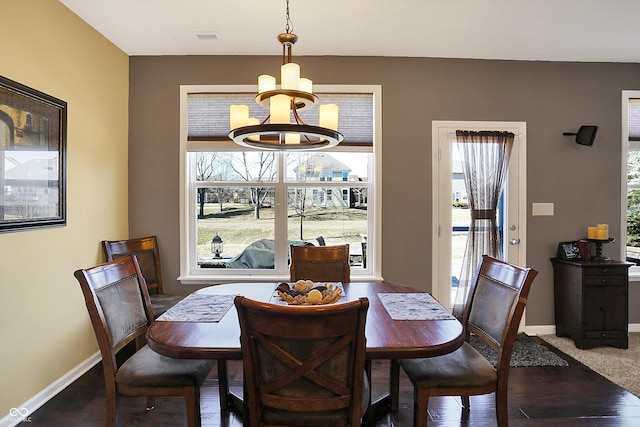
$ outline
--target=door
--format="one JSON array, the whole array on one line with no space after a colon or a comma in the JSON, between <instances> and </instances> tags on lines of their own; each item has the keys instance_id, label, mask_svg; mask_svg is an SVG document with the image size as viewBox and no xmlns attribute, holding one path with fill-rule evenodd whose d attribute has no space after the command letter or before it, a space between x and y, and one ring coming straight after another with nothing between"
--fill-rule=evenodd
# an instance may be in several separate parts
<instances>
[{"instance_id":1,"label":"door","mask_svg":"<svg viewBox=\"0 0 640 427\"><path fill-rule=\"evenodd\" d=\"M446 307L452 308L457 282L461 269L470 217L457 149L455 145L455 130L479 131L484 130L510 131L516 135L508 169L508 174L498 216L499 226L502 230L503 251L506 261L526 266L526 122L470 122L434 121L432 125L433 157L432 179L433 185L433 256L432 260L433 272L432 293Z\"/></svg>"}]
</instances>

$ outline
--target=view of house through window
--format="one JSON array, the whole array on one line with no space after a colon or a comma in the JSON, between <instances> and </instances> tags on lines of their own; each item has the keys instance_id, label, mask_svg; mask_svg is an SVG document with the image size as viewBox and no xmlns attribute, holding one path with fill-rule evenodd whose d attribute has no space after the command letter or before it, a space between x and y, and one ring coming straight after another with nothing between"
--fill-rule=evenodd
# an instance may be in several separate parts
<instances>
[{"instance_id":1,"label":"view of house through window","mask_svg":"<svg viewBox=\"0 0 640 427\"><path fill-rule=\"evenodd\" d=\"M281 153L261 151L236 152L194 152L189 154L195 157L196 173L195 197L197 201L197 254L199 268L275 269L276 217L281 215L287 218L288 245L327 245L350 244L352 268L362 268L365 261L368 213L367 206L368 184L366 174L370 153L313 152L297 153ZM286 193L286 205L279 206L277 194L280 189ZM215 235L221 239L221 245L211 245ZM284 173L278 173L281 162L285 167Z\"/></svg>"}]
</instances>

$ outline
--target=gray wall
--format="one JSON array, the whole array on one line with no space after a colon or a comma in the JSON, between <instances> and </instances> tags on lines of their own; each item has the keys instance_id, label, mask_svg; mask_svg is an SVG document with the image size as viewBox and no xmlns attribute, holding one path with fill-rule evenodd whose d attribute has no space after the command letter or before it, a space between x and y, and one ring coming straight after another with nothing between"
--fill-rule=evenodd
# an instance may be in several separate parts
<instances>
[{"instance_id":1,"label":"gray wall","mask_svg":"<svg viewBox=\"0 0 640 427\"><path fill-rule=\"evenodd\" d=\"M548 259L555 255L557 242L585 238L587 224L609 223L611 237L618 237L620 228L621 90L640 90L640 64L571 63L405 58L296 57L304 74L318 84L380 84L383 92L383 237L382 271L384 279L431 291L431 120L467 120L522 121L527 123L528 167L527 264L541 272L532 287L527 314L528 325L550 325L554 323L552 267ZM175 279L179 273L178 157L179 147L179 86L183 84L253 84L261 73L277 73L280 57L231 57L181 56L177 57L130 57L130 122L129 195L130 237L158 234L167 292L186 294L195 288L179 284ZM593 147L577 146L562 131L575 131L582 124L599 125L599 131ZM638 285L630 284L630 323L640 322ZM553 202L556 214L552 217L530 216L532 202ZM605 245L604 254L616 258L620 248L618 243ZM407 179L416 183L411 189L404 185ZM411 200L412 210L406 210L407 200Z\"/></svg>"}]
</instances>

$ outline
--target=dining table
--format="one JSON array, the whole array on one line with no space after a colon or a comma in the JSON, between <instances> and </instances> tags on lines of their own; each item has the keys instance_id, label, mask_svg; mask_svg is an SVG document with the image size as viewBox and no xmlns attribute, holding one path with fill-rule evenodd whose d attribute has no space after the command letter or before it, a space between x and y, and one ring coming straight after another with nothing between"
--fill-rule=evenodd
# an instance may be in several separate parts
<instances>
[{"instance_id":1,"label":"dining table","mask_svg":"<svg viewBox=\"0 0 640 427\"><path fill-rule=\"evenodd\" d=\"M365 425L398 407L399 369L398 359L434 357L456 351L464 342L465 337L463 325L427 293L412 287L383 281L340 283L343 295L340 301L349 301L364 297L370 301L366 319L366 359L367 374L371 385L371 362L376 359L391 360L389 392L371 403L365 415ZM155 352L174 358L215 359L219 361L218 368L221 408L243 410L242 398L229 391L226 368L226 360L241 360L240 329L237 313L232 303L234 296L239 295L259 301L286 304L278 296L276 288L280 282L216 284L199 290L184 299L214 299L213 305L198 316L198 310L181 310L176 306L151 324L147 332L147 344ZM207 316L218 311L215 317Z\"/></svg>"}]
</instances>

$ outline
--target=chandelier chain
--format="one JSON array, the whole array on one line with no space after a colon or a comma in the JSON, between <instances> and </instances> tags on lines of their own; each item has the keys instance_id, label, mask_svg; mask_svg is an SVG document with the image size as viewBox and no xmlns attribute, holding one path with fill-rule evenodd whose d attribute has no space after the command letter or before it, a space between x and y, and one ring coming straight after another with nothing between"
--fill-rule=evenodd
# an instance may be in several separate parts
<instances>
[{"instance_id":1,"label":"chandelier chain","mask_svg":"<svg viewBox=\"0 0 640 427\"><path fill-rule=\"evenodd\" d=\"M289 0L287 0L286 3L286 21L285 32L288 34L292 33L293 29L293 24L290 15Z\"/></svg>"}]
</instances>

